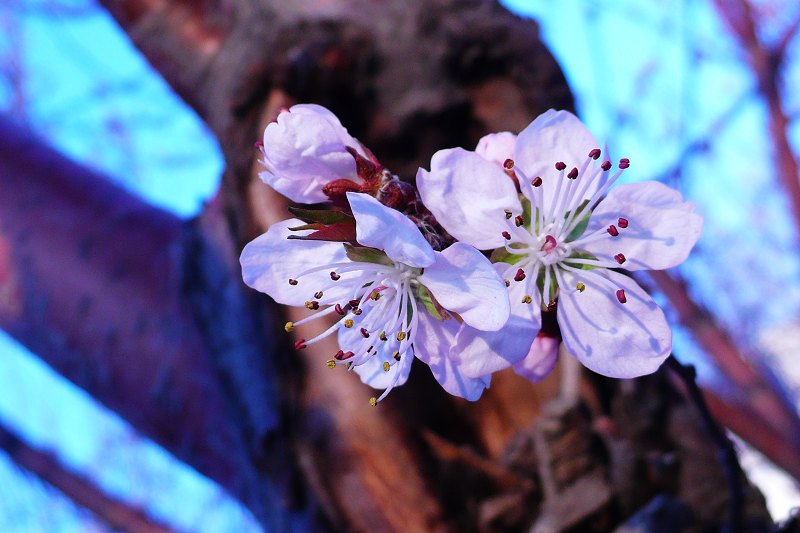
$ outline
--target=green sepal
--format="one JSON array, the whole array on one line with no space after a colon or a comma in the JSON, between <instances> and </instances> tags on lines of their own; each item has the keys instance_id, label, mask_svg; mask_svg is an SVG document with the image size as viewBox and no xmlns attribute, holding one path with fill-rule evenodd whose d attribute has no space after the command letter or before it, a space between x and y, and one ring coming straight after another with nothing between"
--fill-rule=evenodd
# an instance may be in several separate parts
<instances>
[{"instance_id":1,"label":"green sepal","mask_svg":"<svg viewBox=\"0 0 800 533\"><path fill-rule=\"evenodd\" d=\"M493 250L490 256L490 261L493 263L504 262L510 264L515 264L519 262L527 256L523 254L513 254L509 252L504 248L499 248L494 250Z\"/></svg>"},{"instance_id":2,"label":"green sepal","mask_svg":"<svg viewBox=\"0 0 800 533\"><path fill-rule=\"evenodd\" d=\"M365 262L386 265L390 266L394 264L392 260L388 258L384 252L376 248L360 246L356 246L351 244L345 243L344 246L347 257L352 261L357 262Z\"/></svg>"},{"instance_id":3,"label":"green sepal","mask_svg":"<svg viewBox=\"0 0 800 533\"><path fill-rule=\"evenodd\" d=\"M325 225L347 222L354 222L354 217L350 214L343 211L326 209L318 210L307 209L295 207L289 207L288 209L293 215L307 223L317 223Z\"/></svg>"},{"instance_id":4,"label":"green sepal","mask_svg":"<svg viewBox=\"0 0 800 533\"><path fill-rule=\"evenodd\" d=\"M450 317L447 313L435 299L427 287L420 284L417 289L416 294L417 299L422 303L431 316L442 321L449 319Z\"/></svg>"},{"instance_id":5,"label":"green sepal","mask_svg":"<svg viewBox=\"0 0 800 533\"><path fill-rule=\"evenodd\" d=\"M584 200L577 209L578 216L582 216L580 221L573 229L567 237L566 242L572 242L582 236L588 226L591 215L591 211L583 212L586 208L589 200ZM568 213L564 216L568 218L572 215Z\"/></svg>"}]
</instances>

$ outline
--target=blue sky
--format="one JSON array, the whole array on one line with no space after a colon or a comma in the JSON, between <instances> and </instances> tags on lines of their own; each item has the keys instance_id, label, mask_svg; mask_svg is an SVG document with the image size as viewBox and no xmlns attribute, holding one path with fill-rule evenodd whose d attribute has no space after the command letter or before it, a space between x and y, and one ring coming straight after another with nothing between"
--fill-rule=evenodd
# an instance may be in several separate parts
<instances>
[{"instance_id":1,"label":"blue sky","mask_svg":"<svg viewBox=\"0 0 800 533\"><path fill-rule=\"evenodd\" d=\"M793 238L785 204L770 166L763 105L753 97L754 82L708 3L694 0L652 2L565 0L555 5L544 0L505 0L506 6L540 20L542 35L564 69L577 100L578 111L599 139L607 141L613 154L631 158L630 180L662 178L695 201L707 220L698 253L682 268L699 300L711 306L744 346L757 346L764 332L800 315L800 264L797 253L787 254ZM52 4L43 0L16 0L0 7L0 108L24 121L66 154L109 175L149 201L189 218L216 189L223 166L218 146L198 118L177 99L134 50L109 17L89 0L60 1L75 14L53 13ZM188 531L256 531L251 516L215 486L136 434L122 421L54 373L10 339L0 333L0 420L20 432L31 442L58 452L67 463L96 479L109 492L136 503ZM68 531L103 530L93 519L56 493L17 469L0 453L0 531ZM676 328L676 353L700 363L705 381L714 378L691 339ZM800 498L783 488L784 498L774 505L778 514ZM800 81L793 61L786 83ZM703 150L687 151L687 147L704 138ZM794 141L800 141L800 128L794 127ZM765 298L776 304L764 307Z\"/></svg>"}]
</instances>

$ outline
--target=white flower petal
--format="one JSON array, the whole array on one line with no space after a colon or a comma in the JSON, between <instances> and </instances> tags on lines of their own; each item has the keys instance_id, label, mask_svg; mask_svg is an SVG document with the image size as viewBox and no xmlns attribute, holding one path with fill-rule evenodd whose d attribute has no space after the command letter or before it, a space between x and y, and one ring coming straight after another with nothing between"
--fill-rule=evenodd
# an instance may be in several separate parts
<instances>
[{"instance_id":1,"label":"white flower petal","mask_svg":"<svg viewBox=\"0 0 800 533\"><path fill-rule=\"evenodd\" d=\"M490 375L473 378L464 376L448 355L450 349L455 343L455 337L460 327L459 323L455 320L439 321L424 311L420 311L418 331L415 343L416 356L429 366L435 378L448 393L473 401L477 400L490 383Z\"/></svg>"},{"instance_id":2,"label":"white flower petal","mask_svg":"<svg viewBox=\"0 0 800 533\"><path fill-rule=\"evenodd\" d=\"M501 168L477 154L458 148L438 151L432 158L430 172L420 168L417 175L417 185L422 200L443 227L454 237L479 249L493 249L503 245L502 232L508 229L503 210L508 209L515 213L521 213L521 204L513 181Z\"/></svg>"},{"instance_id":3,"label":"white flower petal","mask_svg":"<svg viewBox=\"0 0 800 533\"><path fill-rule=\"evenodd\" d=\"M263 181L292 200L303 203L314 203L328 200L321 190L323 185L335 179L346 178L358 181L355 160L344 148L348 145L363 154L362 146L347 133L333 113L323 107L312 104L298 104L279 114L276 121L269 124L264 131L264 151L266 171L259 174Z\"/></svg>"},{"instance_id":4,"label":"white flower petal","mask_svg":"<svg viewBox=\"0 0 800 533\"><path fill-rule=\"evenodd\" d=\"M510 132L501 132L497 133L489 134L480 139L475 150L475 152L484 158L497 164L502 166L506 160L514 158L514 149L516 142L517 136Z\"/></svg>"},{"instance_id":5,"label":"white flower petal","mask_svg":"<svg viewBox=\"0 0 800 533\"><path fill-rule=\"evenodd\" d=\"M588 368L602 375L619 378L631 378L655 372L671 352L671 330L662 311L649 295L630 278L614 271L603 269L595 269L577 274L564 272L563 277L567 287L561 287L557 313L557 318L566 348ZM627 301L623 305L617 300L614 289L596 280L598 275L611 281L611 285L624 289ZM585 284L585 290L581 292L572 289L579 281Z\"/></svg>"},{"instance_id":6,"label":"white flower petal","mask_svg":"<svg viewBox=\"0 0 800 533\"><path fill-rule=\"evenodd\" d=\"M538 117L518 135L514 155L515 167L520 168L529 179L542 178L541 188L545 210L550 209L555 199L555 194L559 171L555 169L555 162L565 162L567 173L573 168L580 169L587 159L590 151L599 147L595 138L576 116L567 111L557 111L550 109ZM574 180L566 181L571 187L587 185L582 199L588 198L601 186L601 179L596 179L590 184L583 184L582 180L592 172L587 171ZM592 162L590 169L596 164ZM566 189L562 183L562 190Z\"/></svg>"},{"instance_id":7,"label":"white flower petal","mask_svg":"<svg viewBox=\"0 0 800 533\"><path fill-rule=\"evenodd\" d=\"M484 332L463 324L456 337L456 341L450 350L450 358L456 365L463 375L472 378L478 378L509 367L523 358L527 355L539 329L539 325L523 318L512 314L504 328L495 332Z\"/></svg>"},{"instance_id":8,"label":"white flower petal","mask_svg":"<svg viewBox=\"0 0 800 533\"><path fill-rule=\"evenodd\" d=\"M415 267L426 267L434 263L434 252L417 227L410 219L398 211L385 206L370 195L359 193L348 192L347 197L354 216L356 220L356 231L357 241L362 245L381 249L394 261Z\"/></svg>"},{"instance_id":9,"label":"white flower petal","mask_svg":"<svg viewBox=\"0 0 800 533\"><path fill-rule=\"evenodd\" d=\"M533 382L538 382L545 378L554 368L558 359L558 352L560 340L555 338L539 335L535 339L527 356L523 359L513 365L514 371L519 375Z\"/></svg>"},{"instance_id":10,"label":"white flower petal","mask_svg":"<svg viewBox=\"0 0 800 533\"><path fill-rule=\"evenodd\" d=\"M305 224L297 219L290 219L273 224L268 231L247 244L242 252L240 260L244 282L251 287L267 294L279 303L286 305L301 306L307 301L314 299L313 294L323 289L326 302L345 297L351 289L347 282L352 274L344 275L336 282L331 281L329 269L307 275L300 278L297 285L289 285L288 279L297 279L301 273L309 269L325 265L348 261L341 243L317 241L289 240L288 235L308 232L291 232L288 228Z\"/></svg>"},{"instance_id":11,"label":"white flower petal","mask_svg":"<svg viewBox=\"0 0 800 533\"><path fill-rule=\"evenodd\" d=\"M508 319L510 310L507 290L504 283L490 262L477 250L468 244L457 242L442 252L435 252L435 262L426 268L423 274L417 279L427 287L442 306L459 314L467 324L481 330L496 331L503 327Z\"/></svg>"},{"instance_id":12,"label":"white flower petal","mask_svg":"<svg viewBox=\"0 0 800 533\"><path fill-rule=\"evenodd\" d=\"M694 212L694 204L683 200L679 192L660 183L650 182L624 184L613 188L592 214L587 233L613 224L617 226L620 216L628 221L628 228L618 228L619 235L586 244L583 248L602 260L613 261L616 254L621 253L627 258L622 267L631 271L646 269L655 270L670 268L683 262L699 238L703 227L703 218Z\"/></svg>"}]
</instances>

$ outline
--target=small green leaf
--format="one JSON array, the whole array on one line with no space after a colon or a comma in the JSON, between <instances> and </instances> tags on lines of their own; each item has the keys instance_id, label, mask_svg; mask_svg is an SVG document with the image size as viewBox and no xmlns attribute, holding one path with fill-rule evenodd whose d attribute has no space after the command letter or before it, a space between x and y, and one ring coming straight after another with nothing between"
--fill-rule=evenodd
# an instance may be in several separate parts
<instances>
[{"instance_id":1,"label":"small green leaf","mask_svg":"<svg viewBox=\"0 0 800 533\"><path fill-rule=\"evenodd\" d=\"M491 263L503 262L511 264L515 264L519 262L526 257L526 255L518 254L513 254L509 252L504 248L499 248L492 251L490 258Z\"/></svg>"},{"instance_id":2,"label":"small green leaf","mask_svg":"<svg viewBox=\"0 0 800 533\"><path fill-rule=\"evenodd\" d=\"M393 263L386 255L383 251L375 248L361 246L357 246L350 244L344 244L347 257L352 261L357 262L363 262L387 265L391 266Z\"/></svg>"},{"instance_id":3,"label":"small green leaf","mask_svg":"<svg viewBox=\"0 0 800 533\"><path fill-rule=\"evenodd\" d=\"M318 223L326 225L348 222L354 222L354 217L348 213L343 211L323 209L317 210L294 207L289 207L288 210L295 216L308 223Z\"/></svg>"}]
</instances>

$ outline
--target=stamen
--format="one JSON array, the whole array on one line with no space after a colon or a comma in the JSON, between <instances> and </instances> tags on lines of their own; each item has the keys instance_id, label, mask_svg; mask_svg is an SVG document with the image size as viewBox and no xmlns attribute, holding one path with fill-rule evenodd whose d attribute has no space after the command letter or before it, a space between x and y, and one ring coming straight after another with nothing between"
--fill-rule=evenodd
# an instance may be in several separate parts
<instances>
[{"instance_id":1,"label":"stamen","mask_svg":"<svg viewBox=\"0 0 800 533\"><path fill-rule=\"evenodd\" d=\"M395 360L399 362L401 360L401 356L399 352L400 351L395 350L392 355L392 356Z\"/></svg>"},{"instance_id":2,"label":"stamen","mask_svg":"<svg viewBox=\"0 0 800 533\"><path fill-rule=\"evenodd\" d=\"M295 341L294 346L295 350L299 350L303 349L307 347L305 343L306 339L297 339L299 340Z\"/></svg>"},{"instance_id":3,"label":"stamen","mask_svg":"<svg viewBox=\"0 0 800 533\"><path fill-rule=\"evenodd\" d=\"M369 338L370 336L369 332L364 328L362 327L360 330L361 335L365 338Z\"/></svg>"},{"instance_id":4,"label":"stamen","mask_svg":"<svg viewBox=\"0 0 800 533\"><path fill-rule=\"evenodd\" d=\"M289 278L291 279L288 280L289 285L296 286L298 284L298 280Z\"/></svg>"},{"instance_id":5,"label":"stamen","mask_svg":"<svg viewBox=\"0 0 800 533\"><path fill-rule=\"evenodd\" d=\"M626 258L623 253L619 253L615 255L614 258L620 265L626 262Z\"/></svg>"},{"instance_id":6,"label":"stamen","mask_svg":"<svg viewBox=\"0 0 800 533\"><path fill-rule=\"evenodd\" d=\"M589 157L595 160L598 160L601 154L601 150L597 148L593 149L589 152L588 157Z\"/></svg>"},{"instance_id":7,"label":"stamen","mask_svg":"<svg viewBox=\"0 0 800 533\"><path fill-rule=\"evenodd\" d=\"M612 165L613 164L609 161L604 161L601 165L601 169L604 171L608 171L611 169Z\"/></svg>"},{"instance_id":8,"label":"stamen","mask_svg":"<svg viewBox=\"0 0 800 533\"><path fill-rule=\"evenodd\" d=\"M358 299L353 299L348 301L348 303L350 307L355 308L360 304L360 300Z\"/></svg>"},{"instance_id":9,"label":"stamen","mask_svg":"<svg viewBox=\"0 0 800 533\"><path fill-rule=\"evenodd\" d=\"M391 364L387 361L386 360L383 364L383 369L385 372L389 372Z\"/></svg>"},{"instance_id":10,"label":"stamen","mask_svg":"<svg viewBox=\"0 0 800 533\"><path fill-rule=\"evenodd\" d=\"M537 177L532 180L531 184L533 187L537 187L537 188L541 186L543 181L542 178L537 176Z\"/></svg>"},{"instance_id":11,"label":"stamen","mask_svg":"<svg viewBox=\"0 0 800 533\"><path fill-rule=\"evenodd\" d=\"M319 309L319 302L314 300L310 301L305 302L305 307L310 310L315 310Z\"/></svg>"},{"instance_id":12,"label":"stamen","mask_svg":"<svg viewBox=\"0 0 800 533\"><path fill-rule=\"evenodd\" d=\"M380 292L376 289L370 294L370 299L372 299L374 301L378 301L381 297L381 296Z\"/></svg>"},{"instance_id":13,"label":"stamen","mask_svg":"<svg viewBox=\"0 0 800 533\"><path fill-rule=\"evenodd\" d=\"M619 235L619 231L617 229L614 225L610 225L607 229L607 231L610 235L615 237Z\"/></svg>"},{"instance_id":14,"label":"stamen","mask_svg":"<svg viewBox=\"0 0 800 533\"><path fill-rule=\"evenodd\" d=\"M375 407L377 404L377 400L375 397L371 397L369 400L369 405L373 407Z\"/></svg>"},{"instance_id":15,"label":"stamen","mask_svg":"<svg viewBox=\"0 0 800 533\"><path fill-rule=\"evenodd\" d=\"M517 227L521 227L524 223L524 219L522 215L519 215L515 217L515 224Z\"/></svg>"},{"instance_id":16,"label":"stamen","mask_svg":"<svg viewBox=\"0 0 800 533\"><path fill-rule=\"evenodd\" d=\"M284 328L287 333L292 331L294 328L294 323L291 321L287 321Z\"/></svg>"},{"instance_id":17,"label":"stamen","mask_svg":"<svg viewBox=\"0 0 800 533\"><path fill-rule=\"evenodd\" d=\"M379 339L382 341L387 341L388 339L388 338L385 331L381 331L381 332L379 335Z\"/></svg>"},{"instance_id":18,"label":"stamen","mask_svg":"<svg viewBox=\"0 0 800 533\"><path fill-rule=\"evenodd\" d=\"M505 217L507 220L512 218L513 215L512 211L508 209L504 209Z\"/></svg>"},{"instance_id":19,"label":"stamen","mask_svg":"<svg viewBox=\"0 0 800 533\"><path fill-rule=\"evenodd\" d=\"M566 164L564 162L560 161L555 163L555 169L559 171L561 171L565 169L566 168Z\"/></svg>"},{"instance_id":20,"label":"stamen","mask_svg":"<svg viewBox=\"0 0 800 533\"><path fill-rule=\"evenodd\" d=\"M629 224L629 221L626 219L621 217L619 218L618 219L618 224L620 228L627 228Z\"/></svg>"},{"instance_id":21,"label":"stamen","mask_svg":"<svg viewBox=\"0 0 800 533\"><path fill-rule=\"evenodd\" d=\"M510 280L508 279L504 279L504 284L505 282L506 287L510 287Z\"/></svg>"},{"instance_id":22,"label":"stamen","mask_svg":"<svg viewBox=\"0 0 800 533\"><path fill-rule=\"evenodd\" d=\"M362 308L358 307L354 308L353 308L351 312L355 315L358 316L362 314L363 310Z\"/></svg>"},{"instance_id":23,"label":"stamen","mask_svg":"<svg viewBox=\"0 0 800 533\"><path fill-rule=\"evenodd\" d=\"M503 167L507 170L512 170L514 167L515 162L511 159L506 159L503 164Z\"/></svg>"},{"instance_id":24,"label":"stamen","mask_svg":"<svg viewBox=\"0 0 800 533\"><path fill-rule=\"evenodd\" d=\"M576 289L580 292L583 293L586 288L585 284L582 282L578 282L576 285Z\"/></svg>"},{"instance_id":25,"label":"stamen","mask_svg":"<svg viewBox=\"0 0 800 533\"><path fill-rule=\"evenodd\" d=\"M618 300L621 304L623 304L627 302L627 300L624 289L618 289L616 292L616 296Z\"/></svg>"},{"instance_id":26,"label":"stamen","mask_svg":"<svg viewBox=\"0 0 800 533\"><path fill-rule=\"evenodd\" d=\"M520 303L529 304L532 302L532 297L529 295L525 295Z\"/></svg>"},{"instance_id":27,"label":"stamen","mask_svg":"<svg viewBox=\"0 0 800 533\"><path fill-rule=\"evenodd\" d=\"M573 167L570 171L567 176L568 178L573 180L577 178L578 176L578 169L575 167Z\"/></svg>"},{"instance_id":28,"label":"stamen","mask_svg":"<svg viewBox=\"0 0 800 533\"><path fill-rule=\"evenodd\" d=\"M524 271L520 268L521 269L518 269L514 277L514 281L520 282L524 280L526 276Z\"/></svg>"},{"instance_id":29,"label":"stamen","mask_svg":"<svg viewBox=\"0 0 800 533\"><path fill-rule=\"evenodd\" d=\"M344 316L346 313L340 304L337 303L334 308L336 313L340 315L340 316Z\"/></svg>"},{"instance_id":30,"label":"stamen","mask_svg":"<svg viewBox=\"0 0 800 533\"><path fill-rule=\"evenodd\" d=\"M619 162L619 168L621 169L625 169L629 168L630 164L630 162L628 158L621 158Z\"/></svg>"},{"instance_id":31,"label":"stamen","mask_svg":"<svg viewBox=\"0 0 800 533\"><path fill-rule=\"evenodd\" d=\"M330 271L330 276L331 280L336 281L337 281L342 277L334 271L332 271L331 273Z\"/></svg>"},{"instance_id":32,"label":"stamen","mask_svg":"<svg viewBox=\"0 0 800 533\"><path fill-rule=\"evenodd\" d=\"M402 331L399 331L396 336L397 341L401 341L405 340L406 336L406 332Z\"/></svg>"},{"instance_id":33,"label":"stamen","mask_svg":"<svg viewBox=\"0 0 800 533\"><path fill-rule=\"evenodd\" d=\"M354 323L353 319L346 319L344 322L344 326L347 328L352 328L354 324Z\"/></svg>"},{"instance_id":34,"label":"stamen","mask_svg":"<svg viewBox=\"0 0 800 533\"><path fill-rule=\"evenodd\" d=\"M314 294L314 298L317 300L321 299L323 296L323 291L319 291Z\"/></svg>"},{"instance_id":35,"label":"stamen","mask_svg":"<svg viewBox=\"0 0 800 533\"><path fill-rule=\"evenodd\" d=\"M326 364L329 368L334 369L337 365L336 361L333 359L329 359Z\"/></svg>"},{"instance_id":36,"label":"stamen","mask_svg":"<svg viewBox=\"0 0 800 533\"><path fill-rule=\"evenodd\" d=\"M504 231L500 234L507 240L511 240L511 236L509 232L508 231Z\"/></svg>"},{"instance_id":37,"label":"stamen","mask_svg":"<svg viewBox=\"0 0 800 533\"><path fill-rule=\"evenodd\" d=\"M352 361L348 361L345 366L346 370L350 370L353 366L353 362Z\"/></svg>"}]
</instances>

